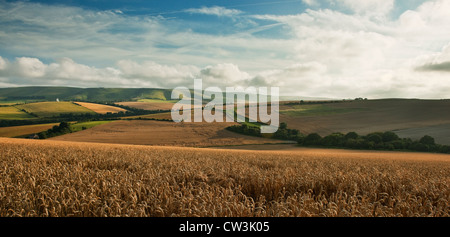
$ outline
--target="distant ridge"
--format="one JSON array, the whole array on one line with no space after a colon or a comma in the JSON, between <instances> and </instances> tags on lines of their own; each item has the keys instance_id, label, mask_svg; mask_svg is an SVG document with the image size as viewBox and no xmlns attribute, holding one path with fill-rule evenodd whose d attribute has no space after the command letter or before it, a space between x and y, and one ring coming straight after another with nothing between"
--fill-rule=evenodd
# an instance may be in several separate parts
<instances>
[{"instance_id":1,"label":"distant ridge","mask_svg":"<svg viewBox=\"0 0 450 237\"><path fill-rule=\"evenodd\" d=\"M172 89L150 88L88 88L66 87L38 86L29 86L23 87L0 88L0 101L21 101L25 102L42 101L55 101L58 99L62 101L68 101L103 102L134 101L144 99L171 100ZM334 100L330 98L294 96L280 96L279 101L320 100Z\"/></svg>"},{"instance_id":2,"label":"distant ridge","mask_svg":"<svg viewBox=\"0 0 450 237\"><path fill-rule=\"evenodd\" d=\"M95 102L96 101L124 101L144 99L148 99L169 100L171 95L171 90L167 89L143 88L86 88L64 87L31 86L31 87L0 88L0 101L56 101L56 99L62 100Z\"/></svg>"}]
</instances>

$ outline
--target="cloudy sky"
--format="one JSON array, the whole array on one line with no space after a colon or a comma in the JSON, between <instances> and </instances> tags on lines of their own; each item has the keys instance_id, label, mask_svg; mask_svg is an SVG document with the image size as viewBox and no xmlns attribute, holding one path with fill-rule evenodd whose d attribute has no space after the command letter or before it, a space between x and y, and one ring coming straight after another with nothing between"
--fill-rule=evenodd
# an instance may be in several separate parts
<instances>
[{"instance_id":1,"label":"cloudy sky","mask_svg":"<svg viewBox=\"0 0 450 237\"><path fill-rule=\"evenodd\" d=\"M280 86L280 94L315 97L348 98L362 97L375 98L450 98L450 0L442 0L215 0L188 1L184 0L132 0L10 1L0 0L0 87L9 87L35 85L48 86L173 88L179 86L192 87L194 78L202 78L204 86L217 86L223 88L227 86Z\"/></svg>"}]
</instances>

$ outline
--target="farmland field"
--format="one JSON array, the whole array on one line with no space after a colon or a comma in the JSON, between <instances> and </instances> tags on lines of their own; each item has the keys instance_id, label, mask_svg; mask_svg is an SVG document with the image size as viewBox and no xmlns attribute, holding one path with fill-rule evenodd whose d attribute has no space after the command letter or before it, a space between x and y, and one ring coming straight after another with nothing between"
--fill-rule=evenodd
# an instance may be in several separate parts
<instances>
[{"instance_id":1,"label":"farmland field","mask_svg":"<svg viewBox=\"0 0 450 237\"><path fill-rule=\"evenodd\" d=\"M148 102L119 102L115 104L117 104L126 106L139 109L150 110L171 110L174 104L173 102L167 101L156 100L152 100Z\"/></svg>"},{"instance_id":2,"label":"farmland field","mask_svg":"<svg viewBox=\"0 0 450 237\"><path fill-rule=\"evenodd\" d=\"M42 141L0 138L0 199L0 216L139 216L162 217L190 216L215 217L254 217L325 216L329 217L350 216L438 217L450 215L450 159L448 155L387 152L342 151L307 149L300 151L269 151L223 150L199 148L154 147L142 146Z\"/></svg>"},{"instance_id":3,"label":"farmland field","mask_svg":"<svg viewBox=\"0 0 450 237\"><path fill-rule=\"evenodd\" d=\"M154 99L140 99L136 101L138 102L153 103L175 103L179 101L180 100L170 100Z\"/></svg>"},{"instance_id":4,"label":"farmland field","mask_svg":"<svg viewBox=\"0 0 450 237\"><path fill-rule=\"evenodd\" d=\"M172 120L171 112L165 112L163 113L159 113L144 115L131 116L123 117L125 119L142 118L146 119L167 120Z\"/></svg>"},{"instance_id":5,"label":"farmland field","mask_svg":"<svg viewBox=\"0 0 450 237\"><path fill-rule=\"evenodd\" d=\"M340 132L345 133L354 131L362 135L374 132L394 131L416 128L423 128L418 130L408 130L407 135L411 135L419 138L429 133L433 132L433 126L440 126L444 124L450 124L450 100L406 100L386 99L387 100L352 101L333 103L328 103L319 105L315 104L295 105L280 104L280 121L288 124L289 128L294 128L305 134L314 133L318 133L323 136L328 135L334 132ZM443 130L434 138L438 141L448 142L448 137L450 137L450 130Z\"/></svg>"},{"instance_id":6,"label":"farmland field","mask_svg":"<svg viewBox=\"0 0 450 237\"><path fill-rule=\"evenodd\" d=\"M107 120L109 121L95 121L83 122L75 123L71 125L73 133L74 132L80 131L84 128L88 129L93 127L105 124L112 122L113 121Z\"/></svg>"},{"instance_id":7,"label":"farmland field","mask_svg":"<svg viewBox=\"0 0 450 237\"><path fill-rule=\"evenodd\" d=\"M368 109L363 108L336 108L335 106L319 105L294 105L290 107L292 108L286 108L280 112L283 114L289 116L320 116L337 114L346 113L358 112L366 110Z\"/></svg>"},{"instance_id":8,"label":"farmland field","mask_svg":"<svg viewBox=\"0 0 450 237\"><path fill-rule=\"evenodd\" d=\"M0 109L0 120L17 120L32 119L36 117L34 117L28 114L13 106L1 106Z\"/></svg>"},{"instance_id":9,"label":"farmland field","mask_svg":"<svg viewBox=\"0 0 450 237\"><path fill-rule=\"evenodd\" d=\"M4 127L0 127L0 137L17 137L37 133L48 130L49 129L56 125L58 125L58 123L49 123L51 124L46 124L28 125L20 126Z\"/></svg>"},{"instance_id":10,"label":"farmland field","mask_svg":"<svg viewBox=\"0 0 450 237\"><path fill-rule=\"evenodd\" d=\"M83 114L88 113L95 114L95 112L91 110L81 106L75 104L71 102L40 102L36 103L33 103L18 105L15 107L26 110L29 113L35 114L40 117L49 117L58 116L61 114L66 114L70 113L75 114Z\"/></svg>"},{"instance_id":11,"label":"farmland field","mask_svg":"<svg viewBox=\"0 0 450 237\"><path fill-rule=\"evenodd\" d=\"M74 103L84 107L97 113L101 114L105 114L109 112L111 113L126 112L126 110L121 108L107 105L93 103L83 102L74 102Z\"/></svg>"},{"instance_id":12,"label":"farmland field","mask_svg":"<svg viewBox=\"0 0 450 237\"><path fill-rule=\"evenodd\" d=\"M235 133L225 130L225 128L236 123L178 123L162 121L133 120L131 121L117 121L92 128L87 130L51 138L51 140L68 141L94 142L101 143L115 143L124 144L147 145L182 146L199 147L235 145L250 144L285 143L285 141L256 137L247 136Z\"/></svg>"}]
</instances>

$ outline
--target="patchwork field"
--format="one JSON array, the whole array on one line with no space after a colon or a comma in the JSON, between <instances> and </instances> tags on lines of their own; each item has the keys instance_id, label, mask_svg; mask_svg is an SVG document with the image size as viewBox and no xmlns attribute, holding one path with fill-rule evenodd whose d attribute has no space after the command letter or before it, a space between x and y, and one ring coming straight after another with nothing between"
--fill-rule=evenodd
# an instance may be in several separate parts
<instances>
[{"instance_id":1,"label":"patchwork field","mask_svg":"<svg viewBox=\"0 0 450 237\"><path fill-rule=\"evenodd\" d=\"M0 106L0 120L17 120L32 119L36 117L34 117L28 114L13 106Z\"/></svg>"},{"instance_id":2,"label":"patchwork field","mask_svg":"<svg viewBox=\"0 0 450 237\"><path fill-rule=\"evenodd\" d=\"M0 137L18 137L26 135L28 135L45 131L51 128L56 125L58 125L58 123L49 123L51 124L47 124L27 125L22 126L4 127L0 127Z\"/></svg>"},{"instance_id":3,"label":"patchwork field","mask_svg":"<svg viewBox=\"0 0 450 237\"><path fill-rule=\"evenodd\" d=\"M450 145L450 124L441 124L439 125L435 125L420 127L416 127L405 129L397 130L393 131L400 136L415 139L420 139L422 135L422 134L426 134L435 138L437 144L446 144Z\"/></svg>"},{"instance_id":4,"label":"patchwork field","mask_svg":"<svg viewBox=\"0 0 450 237\"><path fill-rule=\"evenodd\" d=\"M128 119L141 118L148 119L165 120L172 120L171 113L172 112L165 112L163 113L159 113L144 115L131 116L123 117L124 119Z\"/></svg>"},{"instance_id":5,"label":"patchwork field","mask_svg":"<svg viewBox=\"0 0 450 237\"><path fill-rule=\"evenodd\" d=\"M126 112L126 110L118 107L111 106L100 104L84 102L74 102L74 103L84 107L97 113L101 114L105 114L109 112L111 113Z\"/></svg>"},{"instance_id":6,"label":"patchwork field","mask_svg":"<svg viewBox=\"0 0 450 237\"><path fill-rule=\"evenodd\" d=\"M198 147L221 146L233 145L254 144L279 143L286 143L286 141L247 136L235 133L225 130L225 128L235 123L178 123L161 121L139 120L133 120L131 121L117 121L95 127L84 131L51 138L51 140L108 143L130 144L143 145L162 145L167 146Z\"/></svg>"},{"instance_id":7,"label":"patchwork field","mask_svg":"<svg viewBox=\"0 0 450 237\"><path fill-rule=\"evenodd\" d=\"M444 128L446 124L450 124L450 100L442 100L438 101L426 100L400 100L393 99L389 100L378 100L360 101L342 102L338 103L294 105L280 105L280 121L287 122L289 128L297 129L301 132L307 134L316 132L323 136L328 135L334 132L341 132L345 133L353 131L363 135L373 132L395 131L402 130L409 131L400 134L416 137L421 137L430 133L434 133L436 141L449 145L450 130ZM436 134L436 128L441 131ZM438 126L444 126L442 130Z\"/></svg>"},{"instance_id":8,"label":"patchwork field","mask_svg":"<svg viewBox=\"0 0 450 237\"><path fill-rule=\"evenodd\" d=\"M35 114L40 117L49 117L58 116L61 114L66 114L70 113L75 114L81 114L90 113L94 114L95 112L82 106L75 104L71 102L36 102L38 103L33 103L18 105L15 107L26 110L29 113Z\"/></svg>"},{"instance_id":9,"label":"patchwork field","mask_svg":"<svg viewBox=\"0 0 450 237\"><path fill-rule=\"evenodd\" d=\"M71 127L73 132L77 132L86 129L93 128L93 127L105 124L112 122L114 121L93 121L83 122L75 123L71 124Z\"/></svg>"},{"instance_id":10,"label":"patchwork field","mask_svg":"<svg viewBox=\"0 0 450 237\"><path fill-rule=\"evenodd\" d=\"M171 110L174 104L174 103L169 101L153 100L146 100L146 102L119 102L115 104L117 104L126 106L139 109L150 110Z\"/></svg>"},{"instance_id":11,"label":"patchwork field","mask_svg":"<svg viewBox=\"0 0 450 237\"><path fill-rule=\"evenodd\" d=\"M387 152L354 152L308 149L301 151L244 151L196 148L158 147L50 141L42 141L0 138L0 199L0 216L82 216L86 217L117 216L168 217L186 216L197 217L329 217L350 216L437 217L450 215L450 159L449 155Z\"/></svg>"}]
</instances>

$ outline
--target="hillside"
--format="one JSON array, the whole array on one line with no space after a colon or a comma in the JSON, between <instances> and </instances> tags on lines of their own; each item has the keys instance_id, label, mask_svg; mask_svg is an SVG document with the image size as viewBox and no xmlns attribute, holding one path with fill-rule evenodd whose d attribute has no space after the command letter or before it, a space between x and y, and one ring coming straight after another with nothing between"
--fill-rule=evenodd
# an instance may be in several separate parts
<instances>
[{"instance_id":1,"label":"hillside","mask_svg":"<svg viewBox=\"0 0 450 237\"><path fill-rule=\"evenodd\" d=\"M84 102L73 102L76 104L84 107L95 112L96 113L100 114L113 113L125 112L128 110L123 109L118 107L101 104L92 103Z\"/></svg>"},{"instance_id":2,"label":"hillside","mask_svg":"<svg viewBox=\"0 0 450 237\"><path fill-rule=\"evenodd\" d=\"M85 113L95 114L95 112L85 107L69 102L38 102L36 103L32 103L17 105L15 107L22 110L26 111L27 113L36 115L36 116L44 118L49 117L58 116L62 114L87 114Z\"/></svg>"},{"instance_id":3,"label":"hillside","mask_svg":"<svg viewBox=\"0 0 450 237\"><path fill-rule=\"evenodd\" d=\"M84 142L107 143L142 145L176 146L185 147L199 147L222 146L254 144L261 144L286 143L286 141L257 137L246 136L228 131L226 127L236 124L234 123L178 123L163 121L131 120L133 121L117 121L102 125L87 130L55 137L49 139L56 141L71 141Z\"/></svg>"},{"instance_id":4,"label":"hillside","mask_svg":"<svg viewBox=\"0 0 450 237\"><path fill-rule=\"evenodd\" d=\"M56 99L68 101L83 101L87 102L104 101L128 101L142 99L156 99L163 100L170 99L171 94L171 90L162 89L140 88L84 88L62 87L19 87L15 88L0 88L0 101L55 101Z\"/></svg>"},{"instance_id":5,"label":"hillside","mask_svg":"<svg viewBox=\"0 0 450 237\"><path fill-rule=\"evenodd\" d=\"M356 132L362 135L375 132L393 131L404 137L419 138L425 135L433 135L437 143L446 144L450 144L450 130L446 128L450 127L450 100L426 100L404 99L386 99L384 100L352 101L331 103L313 104L284 104L280 106L280 121L287 123L290 128L299 129L303 134L316 133L325 136L335 132Z\"/></svg>"}]
</instances>

